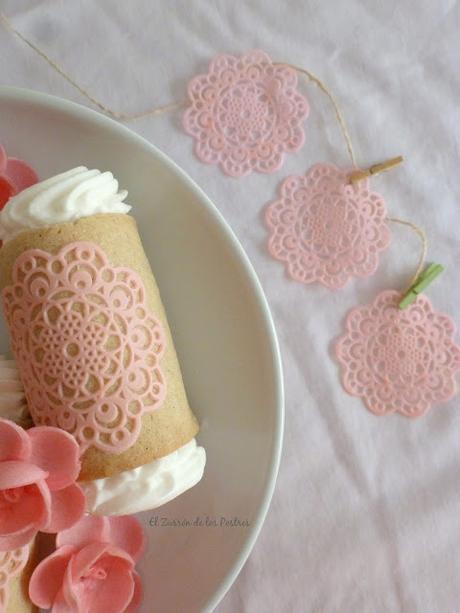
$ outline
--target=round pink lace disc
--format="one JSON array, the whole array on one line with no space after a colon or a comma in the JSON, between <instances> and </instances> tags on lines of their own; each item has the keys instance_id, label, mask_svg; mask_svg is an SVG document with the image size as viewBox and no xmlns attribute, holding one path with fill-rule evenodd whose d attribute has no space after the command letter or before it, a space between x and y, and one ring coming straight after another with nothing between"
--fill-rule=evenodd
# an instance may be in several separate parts
<instances>
[{"instance_id":1,"label":"round pink lace disc","mask_svg":"<svg viewBox=\"0 0 460 613\"><path fill-rule=\"evenodd\" d=\"M75 242L65 246L55 255L36 249L26 251L17 259L13 268L13 284L3 290L3 304L12 339L12 347L18 363L30 411L36 424L57 426L71 433L79 444L82 452L92 445L108 453L121 453L136 441L141 429L141 416L162 406L166 391L165 378L159 363L166 344L163 328L147 306L144 285L138 274L127 268L111 266L104 252L97 245L86 242Z\"/></svg>"},{"instance_id":2,"label":"round pink lace disc","mask_svg":"<svg viewBox=\"0 0 460 613\"><path fill-rule=\"evenodd\" d=\"M208 73L194 77L188 85L189 106L182 117L185 131L196 139L195 152L201 161L211 164L219 164L226 174L236 177L247 175L254 171L269 173L278 170L282 165L285 152L299 151L304 142L303 123L309 112L308 101L297 91L297 75L295 70L287 66L274 64L267 54L257 49L239 57L228 55L219 55L211 61Z\"/></svg>"},{"instance_id":3,"label":"round pink lace disc","mask_svg":"<svg viewBox=\"0 0 460 613\"><path fill-rule=\"evenodd\" d=\"M14 577L18 576L26 564L29 556L29 545L13 550L4 552L0 552L0 611L6 611L8 602L9 590L9 586L11 581Z\"/></svg>"},{"instance_id":4,"label":"round pink lace disc","mask_svg":"<svg viewBox=\"0 0 460 613\"><path fill-rule=\"evenodd\" d=\"M394 290L380 292L371 304L354 308L347 316L345 333L336 344L336 356L342 367L342 380L344 388L352 395L361 397L369 410L379 416L396 412L412 418L425 414L433 404L449 400L456 392L455 374L460 368L460 346L454 342L455 326L451 318L434 310L429 300L423 295L419 295L414 303L402 311L397 307L402 296Z\"/></svg>"},{"instance_id":5,"label":"round pink lace disc","mask_svg":"<svg viewBox=\"0 0 460 613\"><path fill-rule=\"evenodd\" d=\"M387 211L383 198L369 189L368 181L364 180L354 186L349 183L349 171L340 169L330 164L316 164L303 176L292 175L286 178L281 185L279 198L268 205L265 218L269 229L268 250L274 258L284 262L288 273L292 279L307 284L316 281L332 289L342 288L351 277L368 276L375 272L378 265L379 253L389 245L390 235L386 219Z\"/></svg>"}]
</instances>

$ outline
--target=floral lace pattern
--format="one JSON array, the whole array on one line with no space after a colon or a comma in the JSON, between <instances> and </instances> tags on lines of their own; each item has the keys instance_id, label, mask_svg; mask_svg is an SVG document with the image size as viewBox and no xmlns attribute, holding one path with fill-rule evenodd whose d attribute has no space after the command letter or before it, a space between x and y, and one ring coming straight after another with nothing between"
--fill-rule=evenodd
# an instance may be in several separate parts
<instances>
[{"instance_id":1,"label":"floral lace pattern","mask_svg":"<svg viewBox=\"0 0 460 613\"><path fill-rule=\"evenodd\" d=\"M430 302L425 296L419 295L413 304L401 311L398 306L401 296L398 292L390 290L379 293L372 304L355 308L348 314L345 333L339 340L336 347L336 355L342 367L342 381L345 389L351 394L363 398L368 409L377 415L381 415L398 412L408 417L418 417L426 413L434 403L446 401L456 393L455 373L460 369L460 346L454 342L455 326L450 317L434 311Z\"/></svg>"},{"instance_id":2,"label":"floral lace pattern","mask_svg":"<svg viewBox=\"0 0 460 613\"><path fill-rule=\"evenodd\" d=\"M135 272L127 268L111 266L104 252L93 243L77 242L65 246L55 256L38 249L27 250L16 260L13 270L13 284L3 290L3 303L12 338L12 345L20 370L30 411L36 424L55 425L71 433L79 444L82 452L92 445L108 453L119 453L130 447L139 436L142 414L161 407L166 393L165 379L159 363L165 347L165 336L161 325L147 307L143 282Z\"/></svg>"},{"instance_id":3,"label":"floral lace pattern","mask_svg":"<svg viewBox=\"0 0 460 613\"><path fill-rule=\"evenodd\" d=\"M9 551L4 552L0 552L0 611L5 611L8 603L9 591L9 584L14 577L18 576L26 564L29 556L29 545Z\"/></svg>"},{"instance_id":4,"label":"floral lace pattern","mask_svg":"<svg viewBox=\"0 0 460 613\"><path fill-rule=\"evenodd\" d=\"M270 233L268 244L269 252L274 258L284 262L288 273L294 280L307 284L316 281L332 289L342 288L352 276L358 277L371 275L378 266L379 253L389 245L390 235L386 220L386 205L381 196L369 190L368 180L361 181L354 186L349 183L349 171L342 170L332 165L323 163L314 166L303 176L290 175L282 183L279 198L267 207L266 220Z\"/></svg>"},{"instance_id":5,"label":"floral lace pattern","mask_svg":"<svg viewBox=\"0 0 460 613\"><path fill-rule=\"evenodd\" d=\"M303 123L309 112L308 101L297 90L297 75L295 70L287 66L274 64L268 55L255 49L240 57L228 55L219 55L211 61L208 73L192 79L188 87L189 105L182 120L186 132L196 139L195 152L204 163L219 164L226 174L236 177L244 176L254 171L268 173L278 170L283 163L284 153L299 150L304 142Z\"/></svg>"}]
</instances>

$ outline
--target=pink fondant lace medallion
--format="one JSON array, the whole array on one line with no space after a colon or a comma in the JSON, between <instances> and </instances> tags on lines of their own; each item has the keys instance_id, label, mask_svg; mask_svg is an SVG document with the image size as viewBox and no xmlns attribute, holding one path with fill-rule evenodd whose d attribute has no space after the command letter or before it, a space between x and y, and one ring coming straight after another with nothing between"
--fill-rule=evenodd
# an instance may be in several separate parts
<instances>
[{"instance_id":1,"label":"pink fondant lace medallion","mask_svg":"<svg viewBox=\"0 0 460 613\"><path fill-rule=\"evenodd\" d=\"M27 562L29 555L29 545L24 546L10 551L0 552L0 612L6 611L8 603L9 591L10 582L21 573Z\"/></svg>"},{"instance_id":2,"label":"pink fondant lace medallion","mask_svg":"<svg viewBox=\"0 0 460 613\"><path fill-rule=\"evenodd\" d=\"M434 310L429 300L420 294L414 303L404 310L397 308L402 295L392 289L380 293L371 304L352 309L347 317L345 334L340 338L336 346L336 355L342 367L342 381L345 388L350 394L361 397L369 410L378 415L398 412L408 417L419 417L428 411L433 404L450 399L456 392L455 374L460 370L460 346L454 342L455 326L451 318Z\"/></svg>"},{"instance_id":3,"label":"pink fondant lace medallion","mask_svg":"<svg viewBox=\"0 0 460 613\"><path fill-rule=\"evenodd\" d=\"M137 273L127 268L111 266L104 252L95 243L75 242L64 247L55 255L36 249L25 251L16 261L12 272L13 284L3 289L3 303L12 338L12 345L20 370L30 410L36 424L55 425L68 431L75 437L82 451L92 446L109 453L119 453L130 447L139 436L142 415L160 407L166 395L165 379L159 363L165 348L165 335L160 323L148 309L143 282Z\"/></svg>"},{"instance_id":4,"label":"pink fondant lace medallion","mask_svg":"<svg viewBox=\"0 0 460 613\"><path fill-rule=\"evenodd\" d=\"M374 273L378 265L379 253L387 247L391 239L386 218L386 206L382 197L370 190L368 180L363 180L355 186L349 183L349 171L340 169L330 164L316 164L303 176L292 175L286 178L281 185L280 196L267 207L266 221L270 231L268 250L273 257L285 263L287 271L292 279L307 284L316 281L334 290L343 287L351 277L362 277Z\"/></svg>"},{"instance_id":5,"label":"pink fondant lace medallion","mask_svg":"<svg viewBox=\"0 0 460 613\"><path fill-rule=\"evenodd\" d=\"M299 150L304 142L303 124L309 112L309 106L305 97L300 94L297 88L297 75L294 69L286 65L274 64L268 54L255 49L239 57L228 55L220 55L214 58L210 64L208 73L194 77L187 87L190 105L185 112L183 122L186 132L196 139L195 152L204 163L219 164L226 174L236 177L244 176L254 171L269 173L275 171L281 167L285 153Z\"/></svg>"}]
</instances>

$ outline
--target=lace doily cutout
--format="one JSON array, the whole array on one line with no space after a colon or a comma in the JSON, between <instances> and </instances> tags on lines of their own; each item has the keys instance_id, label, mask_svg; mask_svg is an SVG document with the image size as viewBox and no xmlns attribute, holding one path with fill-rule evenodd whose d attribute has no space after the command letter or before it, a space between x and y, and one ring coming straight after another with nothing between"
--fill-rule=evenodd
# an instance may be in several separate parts
<instances>
[{"instance_id":1,"label":"lace doily cutout","mask_svg":"<svg viewBox=\"0 0 460 613\"><path fill-rule=\"evenodd\" d=\"M27 562L29 555L29 545L10 551L0 552L0 611L6 611L8 602L9 592L9 586L12 579L20 574Z\"/></svg>"},{"instance_id":2,"label":"lace doily cutout","mask_svg":"<svg viewBox=\"0 0 460 613\"><path fill-rule=\"evenodd\" d=\"M371 191L367 180L361 181L354 186L348 180L349 171L324 163L313 166L304 176L293 175L286 178L281 185L279 198L267 206L266 219L269 230L268 248L271 255L276 259L284 262L289 276L296 281L307 284L316 281L331 289L342 288L351 277L368 276L375 272L378 265L379 253L389 245L390 234L386 219L387 212L385 203L381 196Z\"/></svg>"},{"instance_id":3,"label":"lace doily cutout","mask_svg":"<svg viewBox=\"0 0 460 613\"><path fill-rule=\"evenodd\" d=\"M414 303L404 310L397 308L402 296L397 291L389 290L380 293L371 304L355 308L347 316L345 333L336 344L336 355L342 367L342 383L348 393L362 398L369 410L379 416L396 412L412 418L421 416L427 412L433 404L449 400L456 392L455 374L460 368L460 346L454 342L455 326L450 317L434 311L430 302L424 295L419 295Z\"/></svg>"},{"instance_id":4,"label":"lace doily cutout","mask_svg":"<svg viewBox=\"0 0 460 613\"><path fill-rule=\"evenodd\" d=\"M188 85L188 95L190 104L182 118L185 131L196 139L195 152L201 161L211 164L219 164L226 174L236 177L247 175L254 171L269 173L278 170L282 165L285 152L299 151L305 140L303 124L308 115L309 107L307 99L297 91L297 75L295 69L281 65L275 65L267 54L257 49L239 57L228 55L219 55L211 61L208 73L194 77Z\"/></svg>"},{"instance_id":5,"label":"lace doily cutout","mask_svg":"<svg viewBox=\"0 0 460 613\"><path fill-rule=\"evenodd\" d=\"M55 255L36 249L26 251L16 260L13 270L13 284L3 290L3 303L12 338L12 346L21 374L30 411L36 424L53 425L68 431L76 438L83 453L90 445L109 453L119 453L130 447L139 436L142 415L160 407L166 395L165 379L159 363L165 347L165 336L161 325L147 307L143 282L137 273L127 268L111 266L104 252L95 243L75 242L64 247Z\"/></svg>"}]
</instances>

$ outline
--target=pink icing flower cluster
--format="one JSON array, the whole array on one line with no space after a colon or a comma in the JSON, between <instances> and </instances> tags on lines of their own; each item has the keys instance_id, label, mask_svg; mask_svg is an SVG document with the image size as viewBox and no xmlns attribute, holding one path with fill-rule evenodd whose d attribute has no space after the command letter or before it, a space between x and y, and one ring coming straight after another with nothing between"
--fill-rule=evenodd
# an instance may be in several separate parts
<instances>
[{"instance_id":1,"label":"pink icing flower cluster","mask_svg":"<svg viewBox=\"0 0 460 613\"><path fill-rule=\"evenodd\" d=\"M135 613L141 601L142 587L135 566L144 549L145 541L141 525L134 517L98 517L85 514L86 501L82 489L76 482L80 469L79 448L75 439L67 432L51 426L40 426L25 430L11 421L0 418L0 611L4 611L8 598L9 583L25 567L29 554L29 546L39 531L57 534L56 551L40 562L32 574L29 586L29 594L33 603L42 608L50 608L53 613L99 613L105 611L116 613Z\"/></svg>"},{"instance_id":2,"label":"pink icing flower cluster","mask_svg":"<svg viewBox=\"0 0 460 613\"><path fill-rule=\"evenodd\" d=\"M85 509L85 499L82 489L75 482L79 474L80 466L78 445L72 436L62 430L51 427L34 427L27 431L10 421L1 419L0 424L0 551L9 551L25 545L34 539L38 531L55 533L70 527L83 516Z\"/></svg>"}]
</instances>

